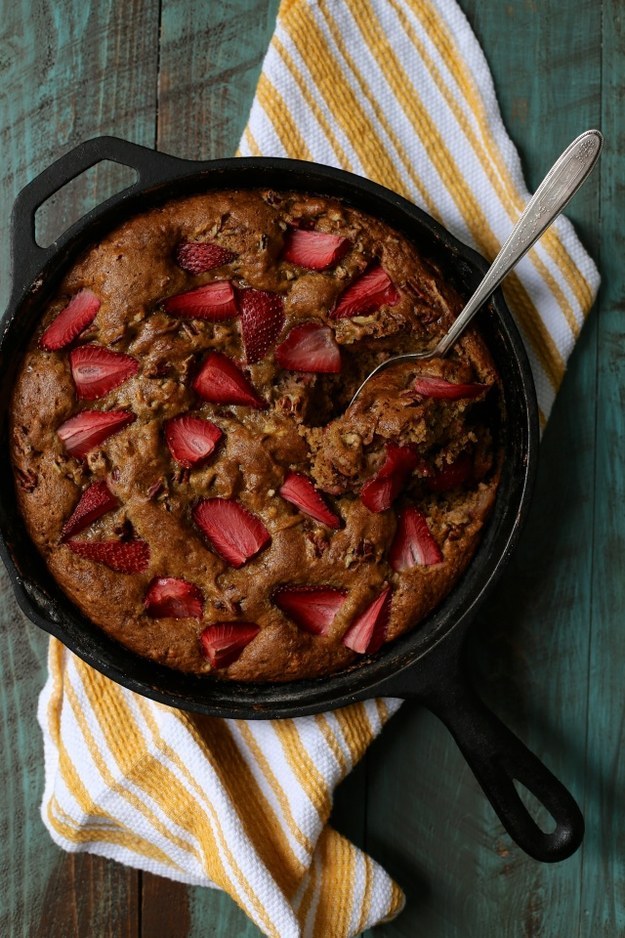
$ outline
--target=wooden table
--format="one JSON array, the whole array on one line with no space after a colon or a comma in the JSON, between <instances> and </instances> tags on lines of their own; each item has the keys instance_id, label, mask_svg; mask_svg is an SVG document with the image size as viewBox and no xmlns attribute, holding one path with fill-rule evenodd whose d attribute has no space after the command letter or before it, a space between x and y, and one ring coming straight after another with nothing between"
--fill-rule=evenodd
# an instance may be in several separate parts
<instances>
[{"instance_id":1,"label":"wooden table","mask_svg":"<svg viewBox=\"0 0 625 938\"><path fill-rule=\"evenodd\" d=\"M574 792L586 815L587 833L582 849L568 861L552 867L533 862L510 842L450 738L433 717L415 705L405 705L338 793L334 823L387 867L407 892L407 908L395 922L374 930L375 935L435 938L614 937L624 933L625 762L622 757L625 641L625 477L623 455L625 389L625 238L623 234L625 23L620 0L460 0L491 65L507 128L521 153L531 190L562 148L582 129L600 125L607 140L600 167L568 212L603 273L602 294L582 334L544 438L537 496L518 554L475 629L470 648L484 697ZM243 127L276 12L277 0L164 0L160 3L137 0L14 0L3 5L0 74L4 220L19 189L50 162L82 139L109 132L187 158L232 155ZM42 744L35 718L37 695L44 681L47 638L20 615L3 572L1 578L0 934L10 936L108 936L245 938L260 934L227 897L208 889L186 888L91 856L67 856L52 844L38 814L43 782ZM89 173L42 213L39 236L51 238L123 180L101 169ZM9 249L6 235L0 252L2 301L8 297Z\"/></svg>"}]
</instances>

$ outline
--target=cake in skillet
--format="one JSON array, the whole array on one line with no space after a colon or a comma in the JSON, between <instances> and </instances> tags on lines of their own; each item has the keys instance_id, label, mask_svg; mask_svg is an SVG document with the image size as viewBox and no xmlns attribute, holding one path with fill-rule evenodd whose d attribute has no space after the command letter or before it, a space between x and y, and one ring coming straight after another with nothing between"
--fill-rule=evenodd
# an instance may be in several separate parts
<instances>
[{"instance_id":1,"label":"cake in skillet","mask_svg":"<svg viewBox=\"0 0 625 938\"><path fill-rule=\"evenodd\" d=\"M335 199L289 192L235 190L188 196L133 217L85 252L60 283L25 354L13 392L11 442L17 497L28 531L60 588L90 621L137 654L186 672L248 682L284 681L323 676L352 665L420 623L458 581L474 553L495 498L500 467L496 436L500 410L499 380L487 348L476 331L466 335L447 358L399 365L374 379L351 408L348 403L364 376L386 357L434 342L455 318L461 303L437 267L404 237L383 223Z\"/></svg>"}]
</instances>

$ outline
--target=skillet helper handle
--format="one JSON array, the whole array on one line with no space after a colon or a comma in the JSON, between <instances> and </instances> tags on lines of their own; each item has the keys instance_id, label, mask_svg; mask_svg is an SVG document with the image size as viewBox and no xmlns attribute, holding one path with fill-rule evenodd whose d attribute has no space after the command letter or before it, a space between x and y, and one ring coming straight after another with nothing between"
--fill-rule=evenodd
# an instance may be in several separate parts
<instances>
[{"instance_id":1,"label":"skillet helper handle","mask_svg":"<svg viewBox=\"0 0 625 938\"><path fill-rule=\"evenodd\" d=\"M110 161L133 168L138 174L137 181L107 201L105 205L132 195L138 190L153 182L157 182L169 165L173 168L179 166L183 161L116 137L104 136L84 141L50 165L20 191L13 208L11 225L12 237L12 259L14 292L28 289L37 273L58 249L58 241L47 247L42 247L37 243L35 235L35 217L37 209L54 194L79 175L102 161Z\"/></svg>"},{"instance_id":2,"label":"skillet helper handle","mask_svg":"<svg viewBox=\"0 0 625 938\"><path fill-rule=\"evenodd\" d=\"M447 726L492 805L510 836L528 854L541 862L556 862L567 858L578 848L584 836L584 819L576 802L564 786L499 718L488 709L462 675L457 672L452 683L444 683L428 693L424 702ZM548 833L540 828L524 804L514 784L516 779L547 809L555 822L555 829Z\"/></svg>"}]
</instances>

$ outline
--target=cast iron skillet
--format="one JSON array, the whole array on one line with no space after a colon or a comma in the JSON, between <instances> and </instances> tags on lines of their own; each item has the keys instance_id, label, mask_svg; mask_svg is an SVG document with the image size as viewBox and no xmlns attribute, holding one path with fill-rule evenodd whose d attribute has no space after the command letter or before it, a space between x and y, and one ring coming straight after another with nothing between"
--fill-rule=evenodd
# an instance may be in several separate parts
<instances>
[{"instance_id":1,"label":"cast iron skillet","mask_svg":"<svg viewBox=\"0 0 625 938\"><path fill-rule=\"evenodd\" d=\"M577 849L583 837L584 821L572 796L527 748L484 705L471 688L463 664L463 640L477 610L501 574L516 543L528 509L537 458L537 411L533 382L524 347L501 295L497 293L478 321L501 373L507 419L503 422L504 470L494 512L469 571L422 627L350 669L327 678L276 685L250 685L207 680L185 675L137 657L90 623L57 588L26 532L14 499L8 447L8 409L15 372L46 300L77 255L114 225L169 198L211 189L235 187L269 187L335 195L401 230L439 263L467 298L486 269L484 261L416 207L389 190L348 173L317 164L272 158L228 159L206 162L183 161L110 136L86 141L51 165L18 195L12 216L13 290L0 338L0 468L3 497L0 503L0 551L22 610L33 622L62 641L89 664L127 688L177 708L230 718L283 718L315 713L379 695L419 699L447 725L511 837L531 856L544 862L564 859ZM86 215L51 246L41 249L34 239L35 210L67 182L104 159L135 168L139 180ZM548 834L535 823L514 786L516 779L546 807L556 824Z\"/></svg>"}]
</instances>

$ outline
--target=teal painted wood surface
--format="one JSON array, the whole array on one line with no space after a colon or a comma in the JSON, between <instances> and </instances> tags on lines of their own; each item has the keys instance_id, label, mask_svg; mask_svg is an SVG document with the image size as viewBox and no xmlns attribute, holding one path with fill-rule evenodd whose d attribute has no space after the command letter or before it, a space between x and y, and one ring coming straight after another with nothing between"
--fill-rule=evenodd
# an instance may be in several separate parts
<instances>
[{"instance_id":1,"label":"teal painted wood surface","mask_svg":"<svg viewBox=\"0 0 625 938\"><path fill-rule=\"evenodd\" d=\"M562 148L580 129L599 124L607 137L600 167L567 212L603 271L602 295L578 343L543 441L536 499L519 552L476 626L469 648L477 683L488 702L569 786L584 807L588 830L582 849L570 860L552 867L534 863L510 843L450 738L431 714L405 705L338 792L334 823L387 867L406 891L409 904L398 920L372 930L368 938L589 938L625 935L625 834L623 745L625 568L624 456L625 364L623 233L625 29L621 0L460 0L489 60L507 128L521 154L531 188ZM56 156L88 136L111 132L183 157L204 158L233 154L243 127L277 8L277 0L82 2L74 0L5 3L0 24L0 140L4 171L1 215L6 219L17 191ZM52 844L38 815L43 779L41 740L35 717L37 696L45 677L46 639L19 613L3 572L0 576L0 745L0 935L252 938L260 933L227 897L215 891L181 886L95 857L68 857ZM51 237L121 182L111 167L101 167L48 207L41 221L41 238ZM0 303L8 297L9 261L6 239L0 253Z\"/></svg>"}]
</instances>

